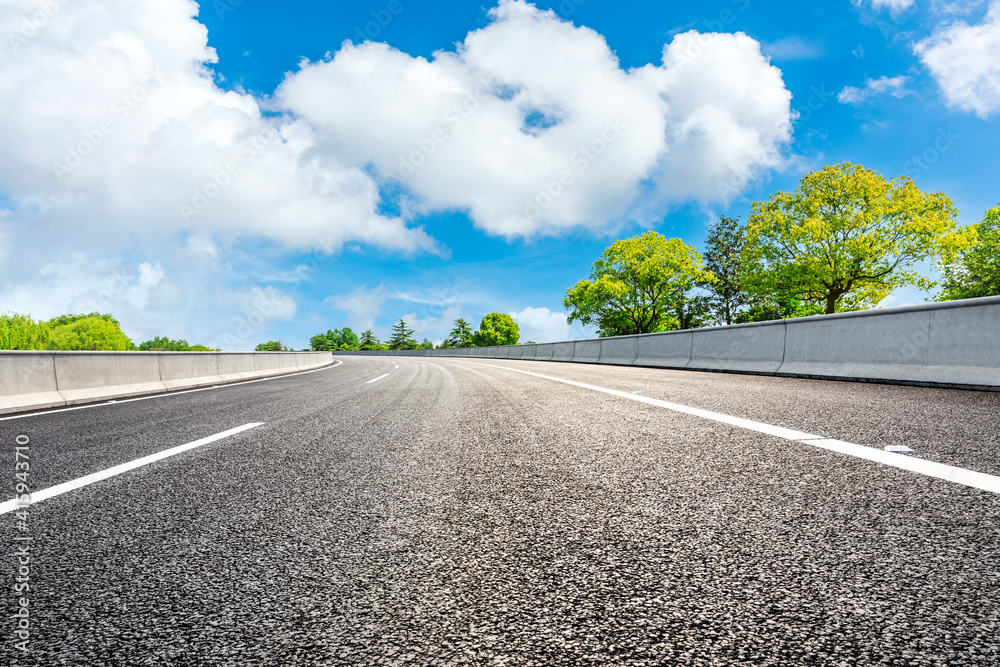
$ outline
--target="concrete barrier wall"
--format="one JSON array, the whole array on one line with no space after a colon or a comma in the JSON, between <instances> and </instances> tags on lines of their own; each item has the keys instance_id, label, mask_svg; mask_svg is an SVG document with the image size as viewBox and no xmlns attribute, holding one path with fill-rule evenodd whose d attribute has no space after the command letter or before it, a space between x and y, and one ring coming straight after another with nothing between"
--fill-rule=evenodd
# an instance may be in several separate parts
<instances>
[{"instance_id":1,"label":"concrete barrier wall","mask_svg":"<svg viewBox=\"0 0 1000 667\"><path fill-rule=\"evenodd\" d=\"M290 373L329 365L333 360L330 352L291 353L137 352L38 352L0 351L0 414L124 398Z\"/></svg>"},{"instance_id":2,"label":"concrete barrier wall","mask_svg":"<svg viewBox=\"0 0 1000 667\"><path fill-rule=\"evenodd\" d=\"M470 356L639 366L913 384L1000 390L1000 297L983 298L760 323L631 336L530 345L433 351L433 356Z\"/></svg>"}]
</instances>

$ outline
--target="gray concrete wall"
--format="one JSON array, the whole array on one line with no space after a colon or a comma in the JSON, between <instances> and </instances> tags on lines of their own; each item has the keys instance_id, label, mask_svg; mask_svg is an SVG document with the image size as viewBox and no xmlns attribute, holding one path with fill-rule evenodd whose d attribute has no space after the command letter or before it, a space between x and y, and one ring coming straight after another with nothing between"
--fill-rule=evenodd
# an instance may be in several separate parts
<instances>
[{"instance_id":1,"label":"gray concrete wall","mask_svg":"<svg viewBox=\"0 0 1000 667\"><path fill-rule=\"evenodd\" d=\"M512 358L764 374L788 376L899 383L1000 390L1000 297L984 298L769 322L621 337L493 348L472 348L459 351L435 350L433 356L460 356Z\"/></svg>"},{"instance_id":2,"label":"gray concrete wall","mask_svg":"<svg viewBox=\"0 0 1000 667\"><path fill-rule=\"evenodd\" d=\"M202 387L236 381L290 373L325 366L333 362L331 352L294 353L134 352L38 352L0 351L0 414L57 407L166 392L172 390Z\"/></svg>"}]
</instances>

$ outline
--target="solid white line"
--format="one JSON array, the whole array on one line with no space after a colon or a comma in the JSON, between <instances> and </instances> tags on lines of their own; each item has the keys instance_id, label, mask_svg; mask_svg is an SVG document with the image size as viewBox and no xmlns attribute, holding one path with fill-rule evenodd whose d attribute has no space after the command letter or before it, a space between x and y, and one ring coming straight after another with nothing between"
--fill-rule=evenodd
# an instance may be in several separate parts
<instances>
[{"instance_id":1,"label":"solid white line","mask_svg":"<svg viewBox=\"0 0 1000 667\"><path fill-rule=\"evenodd\" d=\"M399 369L399 365L397 365L399 364L395 365L395 369Z\"/></svg>"},{"instance_id":2,"label":"solid white line","mask_svg":"<svg viewBox=\"0 0 1000 667\"><path fill-rule=\"evenodd\" d=\"M774 436L780 438L825 449L963 485L1000 494L1000 477L873 448L823 437L764 423L633 394L621 391L498 365L475 362L460 362L475 365L486 366L510 371L604 393L627 399Z\"/></svg>"},{"instance_id":3,"label":"solid white line","mask_svg":"<svg viewBox=\"0 0 1000 667\"><path fill-rule=\"evenodd\" d=\"M185 390L160 392L160 393L130 398L115 399L109 402L105 402L60 408L37 412L0 417L0 421L14 420L79 410L95 408L166 397L170 397L197 392L230 388L260 382L290 377L322 371L337 367L344 362L336 359L333 364L321 368L287 374L249 380L241 380L213 386Z\"/></svg>"},{"instance_id":4,"label":"solid white line","mask_svg":"<svg viewBox=\"0 0 1000 667\"><path fill-rule=\"evenodd\" d=\"M380 376L366 382L367 383L373 383L385 378L390 374L385 374Z\"/></svg>"},{"instance_id":5,"label":"solid white line","mask_svg":"<svg viewBox=\"0 0 1000 667\"><path fill-rule=\"evenodd\" d=\"M169 449L126 463L122 464L39 491L30 494L30 502L26 504L19 504L17 499L13 499L0 504L0 515L22 508L112 477L181 453L263 425L263 423L250 423L205 438Z\"/></svg>"}]
</instances>

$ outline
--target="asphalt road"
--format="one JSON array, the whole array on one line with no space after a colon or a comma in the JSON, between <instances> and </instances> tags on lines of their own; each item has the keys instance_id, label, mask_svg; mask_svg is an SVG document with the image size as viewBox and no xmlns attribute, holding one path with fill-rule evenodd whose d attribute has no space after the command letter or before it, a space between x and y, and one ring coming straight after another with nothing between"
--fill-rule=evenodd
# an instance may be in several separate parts
<instances>
[{"instance_id":1,"label":"asphalt road","mask_svg":"<svg viewBox=\"0 0 1000 667\"><path fill-rule=\"evenodd\" d=\"M877 448L907 444L917 457L1000 476L1000 394L719 374L519 361L347 357L335 368L262 382L0 421L5 499L14 497L16 436L27 436L31 488L38 491L246 424L263 425L92 484L0 517L4 542L2 664L47 665L1000 665L1000 495L702 417L511 370L524 370ZM30 544L28 654L16 649L18 548Z\"/></svg>"}]
</instances>

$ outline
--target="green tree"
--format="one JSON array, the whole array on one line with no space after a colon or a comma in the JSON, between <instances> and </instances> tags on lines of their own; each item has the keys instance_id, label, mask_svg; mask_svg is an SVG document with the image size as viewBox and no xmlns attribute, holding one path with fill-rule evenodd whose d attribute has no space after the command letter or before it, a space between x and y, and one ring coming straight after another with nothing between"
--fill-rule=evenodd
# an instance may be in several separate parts
<instances>
[{"instance_id":1,"label":"green tree","mask_svg":"<svg viewBox=\"0 0 1000 667\"><path fill-rule=\"evenodd\" d=\"M359 349L366 351L378 350L381 349L381 344L375 336L373 330L368 329L362 333L359 343Z\"/></svg>"},{"instance_id":2,"label":"green tree","mask_svg":"<svg viewBox=\"0 0 1000 667\"><path fill-rule=\"evenodd\" d=\"M580 281L568 291L563 305L571 310L568 322L579 321L585 325L597 325L601 337L655 332L676 328L679 324L672 313L682 305L695 285L713 280L711 273L704 269L701 258L694 248L676 238L670 239L651 231L638 237L614 242L594 264L590 280Z\"/></svg>"},{"instance_id":3,"label":"green tree","mask_svg":"<svg viewBox=\"0 0 1000 667\"><path fill-rule=\"evenodd\" d=\"M49 326L43 322L37 322L29 316L9 312L0 316L0 349L7 350L45 350L49 335Z\"/></svg>"},{"instance_id":4,"label":"green tree","mask_svg":"<svg viewBox=\"0 0 1000 667\"><path fill-rule=\"evenodd\" d=\"M711 297L705 296L695 296L678 301L673 308L671 314L674 321L672 329L684 330L700 328L710 325L713 319Z\"/></svg>"},{"instance_id":5,"label":"green tree","mask_svg":"<svg viewBox=\"0 0 1000 667\"><path fill-rule=\"evenodd\" d=\"M140 343L138 349L142 351L183 351L188 350L190 346L187 341L182 339L178 340L172 340L167 337L159 337Z\"/></svg>"},{"instance_id":6,"label":"green tree","mask_svg":"<svg viewBox=\"0 0 1000 667\"><path fill-rule=\"evenodd\" d=\"M479 330L473 335L473 346L516 345L519 341L519 327L509 314L493 312L487 315L482 319Z\"/></svg>"},{"instance_id":7,"label":"green tree","mask_svg":"<svg viewBox=\"0 0 1000 667\"><path fill-rule=\"evenodd\" d=\"M740 311L748 302L748 297L743 287L742 257L746 241L746 228L740 224L739 219L721 215L719 221L710 226L705 251L702 255L705 267L713 276L714 280L700 282L699 286L708 292L708 304L714 323L732 325Z\"/></svg>"},{"instance_id":8,"label":"green tree","mask_svg":"<svg viewBox=\"0 0 1000 667\"><path fill-rule=\"evenodd\" d=\"M419 346L413 338L414 331L408 328L401 318L392 328L392 335L388 344L389 350L406 350L415 349Z\"/></svg>"},{"instance_id":9,"label":"green tree","mask_svg":"<svg viewBox=\"0 0 1000 667\"><path fill-rule=\"evenodd\" d=\"M78 317L68 316L68 323L52 326L46 349L57 350L125 351L134 348L132 341L123 333L114 319L109 317Z\"/></svg>"},{"instance_id":10,"label":"green tree","mask_svg":"<svg viewBox=\"0 0 1000 667\"><path fill-rule=\"evenodd\" d=\"M744 261L747 267L744 285L750 293L774 299L790 297L821 306L825 314L873 307L898 287L913 284L928 289L932 283L913 270L914 265L930 256L947 255L960 243L955 206L943 193L922 193L908 176L888 180L875 171L848 162L806 174L795 193L775 192L767 203L755 202L748 225Z\"/></svg>"},{"instance_id":11,"label":"green tree","mask_svg":"<svg viewBox=\"0 0 1000 667\"><path fill-rule=\"evenodd\" d=\"M327 332L327 338L331 341L332 349L349 350L355 350L359 348L359 338L348 326L338 330L331 330Z\"/></svg>"},{"instance_id":12,"label":"green tree","mask_svg":"<svg viewBox=\"0 0 1000 667\"><path fill-rule=\"evenodd\" d=\"M259 344L255 347L255 351L260 352L278 352L289 351L289 349L279 341L268 341L268 342Z\"/></svg>"},{"instance_id":13,"label":"green tree","mask_svg":"<svg viewBox=\"0 0 1000 667\"><path fill-rule=\"evenodd\" d=\"M120 322L110 314L96 312L92 312L87 314L69 314L59 316L48 321L48 324L53 327L71 324L84 319L103 319L113 324L120 329L121 327Z\"/></svg>"},{"instance_id":14,"label":"green tree","mask_svg":"<svg viewBox=\"0 0 1000 667\"><path fill-rule=\"evenodd\" d=\"M330 351L334 349L327 334L321 333L310 337L310 349L313 351Z\"/></svg>"},{"instance_id":15,"label":"green tree","mask_svg":"<svg viewBox=\"0 0 1000 667\"><path fill-rule=\"evenodd\" d=\"M422 349L434 349L434 345L432 341L425 337L425 338L419 346Z\"/></svg>"},{"instance_id":16,"label":"green tree","mask_svg":"<svg viewBox=\"0 0 1000 667\"><path fill-rule=\"evenodd\" d=\"M968 246L958 251L956 257L944 259L941 264L942 277L941 290L936 297L939 300L953 300L993 296L1000 296L1000 204L986 212L983 221L967 230Z\"/></svg>"},{"instance_id":17,"label":"green tree","mask_svg":"<svg viewBox=\"0 0 1000 667\"><path fill-rule=\"evenodd\" d=\"M463 348L472 347L474 334L468 322L464 318L460 318L455 321L453 330L450 333L447 340L450 348Z\"/></svg>"}]
</instances>

